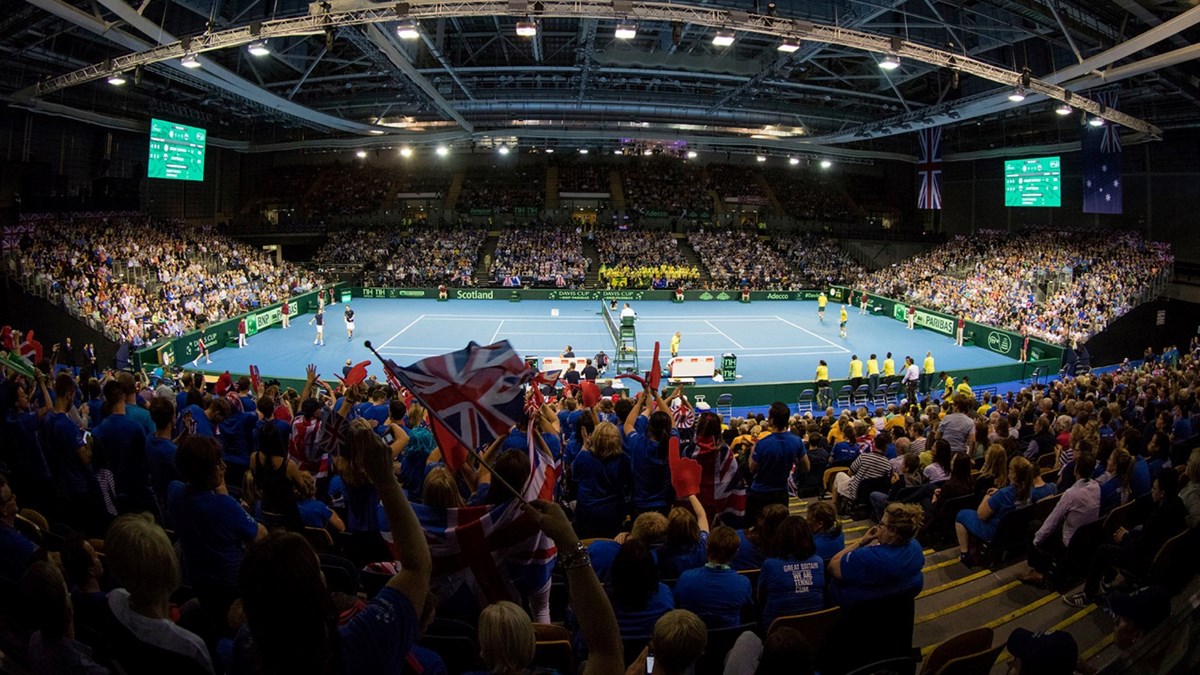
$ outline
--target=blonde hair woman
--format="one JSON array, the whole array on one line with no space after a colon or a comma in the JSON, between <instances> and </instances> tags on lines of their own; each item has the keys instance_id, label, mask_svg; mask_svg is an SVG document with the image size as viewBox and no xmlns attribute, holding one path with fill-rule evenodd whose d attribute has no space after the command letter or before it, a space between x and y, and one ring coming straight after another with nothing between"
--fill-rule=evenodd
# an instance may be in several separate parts
<instances>
[{"instance_id":1,"label":"blonde hair woman","mask_svg":"<svg viewBox=\"0 0 1200 675\"><path fill-rule=\"evenodd\" d=\"M1033 464L1023 457L1017 456L1010 461L1008 475L1009 485L1001 488L992 488L988 490L983 501L975 511L967 509L959 512L956 519L956 531L960 552L960 560L968 566L975 566L976 562L970 551L971 536L988 543L993 539L1002 519L1018 507L1026 506L1045 496L1053 495L1057 486L1044 483Z\"/></svg>"},{"instance_id":2,"label":"blonde hair woman","mask_svg":"<svg viewBox=\"0 0 1200 675\"><path fill-rule=\"evenodd\" d=\"M633 479L629 457L623 452L621 439L617 427L609 422L600 422L589 437L589 442L572 463L571 476L577 487L575 530L580 538L612 538L618 533L628 513L625 502L625 495L630 491Z\"/></svg>"},{"instance_id":3,"label":"blonde hair woman","mask_svg":"<svg viewBox=\"0 0 1200 675\"><path fill-rule=\"evenodd\" d=\"M479 617L478 634L481 658L488 672L494 675L519 675L525 672L535 655L536 640L530 617L520 606L508 601L500 601L483 609Z\"/></svg>"}]
</instances>

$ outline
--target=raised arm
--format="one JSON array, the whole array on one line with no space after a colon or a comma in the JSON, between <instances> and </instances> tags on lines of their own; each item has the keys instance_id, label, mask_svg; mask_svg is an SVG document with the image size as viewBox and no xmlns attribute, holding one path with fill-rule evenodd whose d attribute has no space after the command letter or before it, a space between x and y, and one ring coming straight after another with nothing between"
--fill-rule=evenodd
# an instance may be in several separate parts
<instances>
[{"instance_id":1,"label":"raised arm","mask_svg":"<svg viewBox=\"0 0 1200 675\"><path fill-rule=\"evenodd\" d=\"M632 434L635 429L636 420L640 416L646 395L643 391L636 399L633 407L624 421L624 428L625 434Z\"/></svg>"},{"instance_id":2,"label":"raised arm","mask_svg":"<svg viewBox=\"0 0 1200 675\"><path fill-rule=\"evenodd\" d=\"M706 513L701 503L696 495L690 495L688 498L689 503L699 523L699 528L701 532L709 532L710 526Z\"/></svg>"},{"instance_id":3,"label":"raised arm","mask_svg":"<svg viewBox=\"0 0 1200 675\"><path fill-rule=\"evenodd\" d=\"M424 533L416 515L403 493L392 471L392 458L388 446L370 429L356 428L351 433L369 435L373 441L368 443L363 458L363 467L375 487L388 519L401 569L388 581L387 586L405 595L419 617L429 589L432 564Z\"/></svg>"}]
</instances>

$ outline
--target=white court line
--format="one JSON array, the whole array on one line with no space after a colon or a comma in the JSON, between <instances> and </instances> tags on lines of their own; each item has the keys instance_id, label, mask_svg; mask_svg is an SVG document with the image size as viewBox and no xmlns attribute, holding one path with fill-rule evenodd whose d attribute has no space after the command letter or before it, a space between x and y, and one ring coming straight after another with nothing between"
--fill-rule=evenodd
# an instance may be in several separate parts
<instances>
[{"instance_id":1,"label":"white court line","mask_svg":"<svg viewBox=\"0 0 1200 675\"><path fill-rule=\"evenodd\" d=\"M544 322L548 321L559 322L585 322L596 323L602 319L595 317L587 318L558 316L560 317L544 316L546 317L510 317L504 320L511 322ZM497 320L497 315L424 315L422 317L431 320L454 321L472 321Z\"/></svg>"},{"instance_id":2,"label":"white court line","mask_svg":"<svg viewBox=\"0 0 1200 675\"><path fill-rule=\"evenodd\" d=\"M722 331L709 321L705 320L704 322L732 343L735 347L739 349L743 349L742 345L737 342L730 337Z\"/></svg>"},{"instance_id":3,"label":"white court line","mask_svg":"<svg viewBox=\"0 0 1200 675\"><path fill-rule=\"evenodd\" d=\"M705 316L683 316L679 317L639 317L636 323L651 322L670 322L683 320L698 321L706 321L713 317ZM722 316L718 320L737 322L766 321L773 321L778 317L758 317Z\"/></svg>"},{"instance_id":4,"label":"white court line","mask_svg":"<svg viewBox=\"0 0 1200 675\"><path fill-rule=\"evenodd\" d=\"M792 356L806 356L806 357L838 354L842 352L824 351L818 352L791 352L760 354L738 354L738 359L763 358L774 358ZM380 351L381 355L390 357L401 356L426 357L458 350L464 348L462 346L451 348L442 348L430 351L402 351L390 350L386 352ZM558 347L551 348L526 350L526 354L536 354L542 352L549 354L557 353ZM642 358L648 358L650 354L644 354Z\"/></svg>"},{"instance_id":5,"label":"white court line","mask_svg":"<svg viewBox=\"0 0 1200 675\"><path fill-rule=\"evenodd\" d=\"M505 319L501 319L499 324L496 329L489 343L490 344L494 344L499 333L505 322Z\"/></svg>"},{"instance_id":6,"label":"white court line","mask_svg":"<svg viewBox=\"0 0 1200 675\"><path fill-rule=\"evenodd\" d=\"M837 353L848 353L851 351L831 341L816 334L811 331L781 317L775 316L774 318L778 320L794 327L814 337L839 350Z\"/></svg>"},{"instance_id":7,"label":"white court line","mask_svg":"<svg viewBox=\"0 0 1200 675\"><path fill-rule=\"evenodd\" d=\"M377 347L376 348L377 350L381 350L414 325L426 317L428 315L421 315L415 319L395 334L385 342Z\"/></svg>"}]
</instances>

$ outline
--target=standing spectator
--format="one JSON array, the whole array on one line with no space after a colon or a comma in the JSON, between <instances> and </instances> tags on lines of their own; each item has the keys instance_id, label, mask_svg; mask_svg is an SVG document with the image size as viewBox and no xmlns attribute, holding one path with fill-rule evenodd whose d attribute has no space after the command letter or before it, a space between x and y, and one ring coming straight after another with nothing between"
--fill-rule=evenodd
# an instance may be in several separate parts
<instances>
[{"instance_id":1,"label":"standing spectator","mask_svg":"<svg viewBox=\"0 0 1200 675\"><path fill-rule=\"evenodd\" d=\"M787 482L795 464L800 464L801 473L807 473L810 467L803 441L789 430L790 412L786 404L777 401L771 404L768 416L773 432L756 442L749 463L750 472L755 476L748 494L746 518L755 521L759 512L764 506L774 503L788 504Z\"/></svg>"},{"instance_id":2,"label":"standing spectator","mask_svg":"<svg viewBox=\"0 0 1200 675\"><path fill-rule=\"evenodd\" d=\"M969 416L975 407L973 398L960 396L954 398L954 412L946 416L938 426L938 437L947 441L950 445L951 451L957 453L966 453L973 449L975 441L975 421Z\"/></svg>"},{"instance_id":3,"label":"standing spectator","mask_svg":"<svg viewBox=\"0 0 1200 675\"><path fill-rule=\"evenodd\" d=\"M630 457L634 480L631 502L636 515L646 511L668 512L673 496L667 458L669 439L675 435L672 416L657 390L649 388L638 396L633 407L624 421L625 448ZM643 408L651 395L657 409L643 413Z\"/></svg>"},{"instance_id":4,"label":"standing spectator","mask_svg":"<svg viewBox=\"0 0 1200 675\"><path fill-rule=\"evenodd\" d=\"M935 361L931 354L928 350L923 363L921 375L921 389L924 394L929 395L932 391L932 382L935 370Z\"/></svg>"},{"instance_id":5,"label":"standing spectator","mask_svg":"<svg viewBox=\"0 0 1200 675\"><path fill-rule=\"evenodd\" d=\"M94 450L112 471L116 490L116 504L118 512L157 511L157 505L150 487L150 477L146 454L147 436L139 424L126 415L126 390L120 381L111 380L103 387L107 415L94 432Z\"/></svg>"},{"instance_id":6,"label":"standing spectator","mask_svg":"<svg viewBox=\"0 0 1200 675\"><path fill-rule=\"evenodd\" d=\"M245 317L239 319L237 328L238 332L238 348L244 348L247 344L247 338L246 340L247 328Z\"/></svg>"},{"instance_id":7,"label":"standing spectator","mask_svg":"<svg viewBox=\"0 0 1200 675\"><path fill-rule=\"evenodd\" d=\"M906 393L906 404L911 405L917 403L918 384L920 379L920 373L911 356L905 356L905 373L902 380Z\"/></svg>"},{"instance_id":8,"label":"standing spectator","mask_svg":"<svg viewBox=\"0 0 1200 675\"><path fill-rule=\"evenodd\" d=\"M627 514L625 500L633 481L629 458L622 450L619 430L610 422L600 422L590 436L588 442L571 465L571 476L577 486L576 516L574 526L580 538L613 537L619 532Z\"/></svg>"}]
</instances>

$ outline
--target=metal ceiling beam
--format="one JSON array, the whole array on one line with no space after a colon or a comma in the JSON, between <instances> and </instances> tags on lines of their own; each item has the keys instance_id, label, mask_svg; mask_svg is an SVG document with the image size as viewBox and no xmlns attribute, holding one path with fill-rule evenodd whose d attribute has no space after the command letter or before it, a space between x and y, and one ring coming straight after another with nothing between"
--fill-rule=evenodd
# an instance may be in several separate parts
<instances>
[{"instance_id":1,"label":"metal ceiling beam","mask_svg":"<svg viewBox=\"0 0 1200 675\"><path fill-rule=\"evenodd\" d=\"M579 46L576 60L579 65L579 85L578 102L582 104L586 95L589 78L595 66L595 46L597 26L598 22L594 19L584 19L580 22L579 33Z\"/></svg>"},{"instance_id":2,"label":"metal ceiling beam","mask_svg":"<svg viewBox=\"0 0 1200 675\"><path fill-rule=\"evenodd\" d=\"M630 20L690 23L776 37L793 37L881 54L893 54L939 67L954 68L1008 87L1016 87L1022 81L1022 73L909 41L893 44L893 39L843 27L816 24L784 18L730 11L713 7L664 2L634 2L630 11L624 13ZM308 34L323 31L326 27L382 23L396 20L395 9L356 1L347 1L328 11L314 4L317 14L263 22L258 38ZM129 55L38 84L32 93L39 95L103 77L115 68L124 68L180 57L185 53L184 46L177 42L136 54ZM493 16L511 13L507 0L419 0L409 5L409 16L415 19L434 18L441 16ZM616 16L610 0L549 0L542 3L541 16L556 18L612 18ZM245 44L256 37L250 35L248 26L196 36L189 41L188 49L193 52L204 52ZM1079 96L1072 96L1072 104L1094 115L1156 137L1162 134L1157 127ZM1063 101L1068 94L1063 88L1046 81L1032 80L1028 90ZM1172 24L1200 10L1196 8L1162 26ZM114 0L100 0L110 4L122 4Z\"/></svg>"},{"instance_id":3,"label":"metal ceiling beam","mask_svg":"<svg viewBox=\"0 0 1200 675\"><path fill-rule=\"evenodd\" d=\"M471 132L474 128L435 87L427 78L418 71L406 54L402 53L391 41L389 34L384 32L378 25L372 24L365 27L367 39L377 47L397 69L415 85L444 115L456 122L467 132Z\"/></svg>"}]
</instances>

